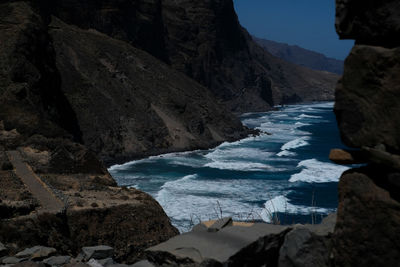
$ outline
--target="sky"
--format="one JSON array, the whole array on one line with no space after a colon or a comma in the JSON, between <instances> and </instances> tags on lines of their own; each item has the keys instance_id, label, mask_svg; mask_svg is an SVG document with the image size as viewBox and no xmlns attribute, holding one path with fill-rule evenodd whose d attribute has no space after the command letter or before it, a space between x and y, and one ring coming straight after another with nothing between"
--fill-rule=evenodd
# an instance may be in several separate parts
<instances>
[{"instance_id":1,"label":"sky","mask_svg":"<svg viewBox=\"0 0 400 267\"><path fill-rule=\"evenodd\" d=\"M354 41L350 40L340 40L335 31L334 23L335 21L335 0L234 0L235 6L241 25L245 27L252 35L262 38L298 46L325 54L327 56L339 59L344 59L350 51Z\"/></svg>"}]
</instances>

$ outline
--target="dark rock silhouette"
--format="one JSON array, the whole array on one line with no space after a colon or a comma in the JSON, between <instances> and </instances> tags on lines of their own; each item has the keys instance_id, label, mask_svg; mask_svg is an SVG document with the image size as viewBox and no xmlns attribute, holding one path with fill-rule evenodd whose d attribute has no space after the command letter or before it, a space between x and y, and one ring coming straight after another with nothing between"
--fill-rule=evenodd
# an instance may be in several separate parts
<instances>
[{"instance_id":1,"label":"dark rock silhouette","mask_svg":"<svg viewBox=\"0 0 400 267\"><path fill-rule=\"evenodd\" d=\"M400 186L398 180L400 176L399 151L400 147L399 108L400 95L399 80L399 43L398 38L400 27L400 3L396 1L371 1L337 0L337 10L336 29L341 38L356 39L356 44L345 62L344 75L337 87L335 110L342 138L345 144L361 150L366 167L351 170L342 175L339 185L339 202L337 222L334 237L333 263L337 266L398 266L400 258L400 231L399 198Z\"/></svg>"}]
</instances>

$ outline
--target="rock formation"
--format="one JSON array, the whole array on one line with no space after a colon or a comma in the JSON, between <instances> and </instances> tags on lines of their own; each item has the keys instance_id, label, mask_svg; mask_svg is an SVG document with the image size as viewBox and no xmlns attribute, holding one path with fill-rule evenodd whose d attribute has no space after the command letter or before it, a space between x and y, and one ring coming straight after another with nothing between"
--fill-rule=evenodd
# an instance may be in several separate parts
<instances>
[{"instance_id":1,"label":"rock formation","mask_svg":"<svg viewBox=\"0 0 400 267\"><path fill-rule=\"evenodd\" d=\"M344 62L333 58L329 58L324 55L320 53L305 49L296 45L289 45L287 44L259 38L253 36L253 39L262 47L267 50L271 54L284 60L292 63L310 68L316 70L326 71L334 73L341 75L343 72L343 68Z\"/></svg>"},{"instance_id":2,"label":"rock formation","mask_svg":"<svg viewBox=\"0 0 400 267\"><path fill-rule=\"evenodd\" d=\"M337 87L335 110L343 142L348 146L362 150L367 166L348 171L342 175L339 185L339 198L338 217L334 237L334 262L336 266L399 266L400 256L400 185L399 181L400 173L399 161L400 141L400 105L399 55L400 45L397 37L400 33L400 3L396 1L371 1L337 0L337 16L336 23L337 31L341 38L355 39L356 44L345 62L344 74Z\"/></svg>"},{"instance_id":3,"label":"rock formation","mask_svg":"<svg viewBox=\"0 0 400 267\"><path fill-rule=\"evenodd\" d=\"M34 2L39 4L43 10L58 17L66 23L73 24L85 29L93 28L114 38L121 39L146 51L168 64L175 69L184 73L208 88L232 110L237 112L256 111L263 111L282 102L295 102L319 100L333 100L334 86L339 76L330 73L313 71L278 59L265 51L255 43L245 29L240 26L234 9L232 0L215 1L157 0L146 1L140 0L131 1L125 0L117 2L106 0L97 1L93 0L82 1L70 0L42 0Z\"/></svg>"},{"instance_id":4,"label":"rock formation","mask_svg":"<svg viewBox=\"0 0 400 267\"><path fill-rule=\"evenodd\" d=\"M9 249L7 253L14 255L17 250L38 245L50 246L65 254L76 255L80 247L101 244L112 246L117 260L132 263L142 257L145 249L173 237L177 232L158 203L148 195L135 189L119 188L106 169L104 163L119 162L148 155L214 146L221 142L240 139L254 132L244 127L230 111L266 110L279 103L331 99L336 75L314 71L276 59L254 43L244 29L240 27L231 0L205 2L199 1L122 0L118 1L96 0L37 0L14 1L0 1L0 239Z\"/></svg>"}]
</instances>

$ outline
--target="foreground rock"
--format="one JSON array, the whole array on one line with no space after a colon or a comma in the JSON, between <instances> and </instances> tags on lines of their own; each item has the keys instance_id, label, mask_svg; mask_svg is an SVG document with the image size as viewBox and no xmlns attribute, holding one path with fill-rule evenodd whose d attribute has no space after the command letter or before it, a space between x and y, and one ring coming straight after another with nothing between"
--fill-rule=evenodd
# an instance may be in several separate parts
<instances>
[{"instance_id":1,"label":"foreground rock","mask_svg":"<svg viewBox=\"0 0 400 267\"><path fill-rule=\"evenodd\" d=\"M339 198L338 217L335 234L335 262L337 266L398 266L400 259L399 249L400 245L400 207L399 198L400 187L393 185L387 187L388 181L392 178L397 179L400 177L400 173L392 172L382 169L365 168L363 169L349 171L342 176L339 186Z\"/></svg>"},{"instance_id":2,"label":"foreground rock","mask_svg":"<svg viewBox=\"0 0 400 267\"><path fill-rule=\"evenodd\" d=\"M330 267L330 255L332 248L331 238L336 221L336 215L333 214L323 220L321 225L304 225L284 226L261 223L255 223L233 222L229 217L215 221L205 222L195 226L192 231L178 236L147 250L146 256L149 261L156 266L257 266L303 267L312 266Z\"/></svg>"},{"instance_id":3,"label":"foreground rock","mask_svg":"<svg viewBox=\"0 0 400 267\"><path fill-rule=\"evenodd\" d=\"M326 267L331 266L331 260L330 256L333 247L332 238L336 222L336 214L332 214L325 218L320 225L297 225L293 226L293 230L286 234L284 242L279 251L279 267L306 267L311 266Z\"/></svg>"},{"instance_id":4,"label":"foreground rock","mask_svg":"<svg viewBox=\"0 0 400 267\"><path fill-rule=\"evenodd\" d=\"M291 229L286 227L263 224L253 224L252 226L246 227L236 226L226 227L217 232L200 231L185 233L157 246L150 248L147 255L148 259L160 265L170 262L173 262L178 265L188 265L193 264L197 266L214 266L218 264L226 266L234 265L241 266L261 266L262 264L275 265L280 246L283 242L285 234Z\"/></svg>"},{"instance_id":5,"label":"foreground rock","mask_svg":"<svg viewBox=\"0 0 400 267\"><path fill-rule=\"evenodd\" d=\"M86 260L88 260L92 258L95 259L101 259L112 258L114 253L114 251L112 247L106 246L102 245L104 246L85 247L82 248L82 251Z\"/></svg>"},{"instance_id":6,"label":"foreground rock","mask_svg":"<svg viewBox=\"0 0 400 267\"><path fill-rule=\"evenodd\" d=\"M400 113L399 61L400 42L397 37L400 31L400 6L398 1L373 1L337 0L337 30L341 38L356 39L356 44L345 62L344 76L337 86L335 111L343 141L349 146L360 149L364 156L364 162L368 164L362 168L349 170L341 176L339 187L339 202L337 223L333 237L334 249L332 255L334 266L399 266L400 256L400 185L399 181L400 173Z\"/></svg>"},{"instance_id":7,"label":"foreground rock","mask_svg":"<svg viewBox=\"0 0 400 267\"><path fill-rule=\"evenodd\" d=\"M48 247L38 246L34 246L36 247L28 248L16 254L15 256L19 258L28 258L31 260L40 260L48 257L53 255L57 252L56 249Z\"/></svg>"},{"instance_id":8,"label":"foreground rock","mask_svg":"<svg viewBox=\"0 0 400 267\"><path fill-rule=\"evenodd\" d=\"M386 145L389 150L393 150L400 151L400 107L397 100L400 99L400 84L397 76L400 71L400 67L397 63L400 59L400 48L387 49L382 47L377 47L362 45L356 45L351 52L346 61L346 68L343 77L336 90L336 100L335 109L342 138L346 145L353 147L360 147L364 146L373 147L380 144ZM362 68L359 66L369 66L369 68Z\"/></svg>"}]
</instances>

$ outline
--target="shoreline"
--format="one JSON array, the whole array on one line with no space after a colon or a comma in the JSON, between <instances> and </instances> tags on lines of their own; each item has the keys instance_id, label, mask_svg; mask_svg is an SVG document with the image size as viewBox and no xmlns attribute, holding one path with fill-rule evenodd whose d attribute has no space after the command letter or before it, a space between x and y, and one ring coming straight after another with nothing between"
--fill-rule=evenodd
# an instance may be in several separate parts
<instances>
[{"instance_id":1,"label":"shoreline","mask_svg":"<svg viewBox=\"0 0 400 267\"><path fill-rule=\"evenodd\" d=\"M261 131L256 129L251 129L244 125L242 126L247 127L249 132L247 136L242 138L235 139L216 142L208 146L201 147L201 146L196 147L188 149L173 149L175 148L168 149L164 149L157 152L152 152L139 154L134 154L129 156L110 159L102 159L103 162L107 169L109 169L116 165L121 166L130 163L130 162L148 158L153 157L165 155L173 153L179 153L192 152L200 150L208 150L213 149L226 142L231 143L239 141L248 138L252 136L258 136L262 134L270 135L270 133ZM281 111L282 106L275 106L270 109L265 111L250 112L240 113L232 113L240 119L243 115L249 114L262 113L267 113L277 111ZM335 103L335 100L323 100L319 101L314 101L297 103L289 104L282 107L284 108L289 106L298 105L307 105L332 102Z\"/></svg>"}]
</instances>

